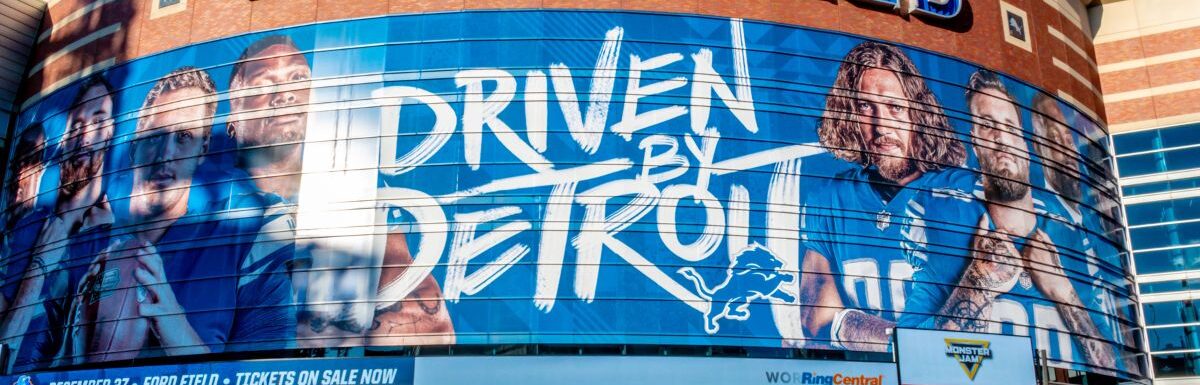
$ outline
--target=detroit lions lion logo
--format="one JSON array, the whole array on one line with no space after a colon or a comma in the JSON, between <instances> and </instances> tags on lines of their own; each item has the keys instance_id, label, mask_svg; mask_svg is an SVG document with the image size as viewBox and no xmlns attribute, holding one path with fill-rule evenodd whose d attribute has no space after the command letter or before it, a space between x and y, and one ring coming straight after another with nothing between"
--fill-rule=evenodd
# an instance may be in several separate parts
<instances>
[{"instance_id":1,"label":"detroit lions lion logo","mask_svg":"<svg viewBox=\"0 0 1200 385\"><path fill-rule=\"evenodd\" d=\"M710 288L694 267L683 267L677 271L696 286L698 296L709 302L710 306L705 314L705 329L708 334L716 334L720 327L719 320L724 319L742 321L749 319L750 315L749 306L756 301L777 300L787 302L794 302L795 298L779 289L781 284L793 282L796 278L795 273L782 271L783 263L770 250L755 242L738 253L727 269L724 281Z\"/></svg>"}]
</instances>

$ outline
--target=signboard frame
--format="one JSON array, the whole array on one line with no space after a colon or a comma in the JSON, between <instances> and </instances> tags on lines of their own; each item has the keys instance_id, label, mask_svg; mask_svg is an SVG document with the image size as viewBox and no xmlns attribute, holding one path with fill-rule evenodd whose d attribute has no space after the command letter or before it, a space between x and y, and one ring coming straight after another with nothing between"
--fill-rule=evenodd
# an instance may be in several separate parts
<instances>
[{"instance_id":1,"label":"signboard frame","mask_svg":"<svg viewBox=\"0 0 1200 385\"><path fill-rule=\"evenodd\" d=\"M1038 350L1034 350L1031 336L1008 335L1000 333L978 332L968 332L897 327L892 329L890 335L892 343L893 358L896 364L897 378L898 385L907 385L903 372L903 365L900 338L900 334L905 331L927 333L938 333L948 335L952 334L956 336L967 335L978 336L981 338L997 338L1013 340L1023 340L1025 344L1029 347L1029 359L1030 371L1033 375L1033 380L1032 384L1041 385L1043 382L1043 377L1038 369L1039 358L1038 355ZM971 377L972 384L975 377L971 374L967 374ZM976 366L972 372L978 371L979 366ZM922 385L940 385L938 384L932 384L922 383Z\"/></svg>"}]
</instances>

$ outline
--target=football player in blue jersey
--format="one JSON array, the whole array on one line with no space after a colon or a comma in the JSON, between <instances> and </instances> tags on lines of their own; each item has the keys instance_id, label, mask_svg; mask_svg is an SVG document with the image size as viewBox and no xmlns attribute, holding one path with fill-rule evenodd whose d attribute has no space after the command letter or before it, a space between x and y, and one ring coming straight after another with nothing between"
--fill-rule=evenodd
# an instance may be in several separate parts
<instances>
[{"instance_id":1,"label":"football player in blue jersey","mask_svg":"<svg viewBox=\"0 0 1200 385\"><path fill-rule=\"evenodd\" d=\"M1033 141L1033 148L1036 154L1043 159L1045 186L1053 192L1053 201L1043 203L1051 213L1074 226L1084 235L1082 239L1087 257L1087 273L1091 278L1092 289L1080 297L1088 308L1101 311L1102 317L1094 317L1102 333L1113 338L1117 343L1128 343L1138 339L1130 334L1133 330L1119 322L1116 297L1110 287L1118 287L1122 285L1119 245L1122 239L1115 243L1108 237L1121 236L1110 232L1112 219L1102 219L1096 209L1088 209L1084 202L1083 186L1085 177L1081 171L1080 155L1076 145L1077 134L1065 124L1066 117L1059 102L1046 94L1038 93L1032 101L1033 112L1031 121L1034 132L1039 139ZM1092 202L1102 207L1110 198L1101 196ZM1134 368L1127 361L1126 368Z\"/></svg>"},{"instance_id":2,"label":"football player in blue jersey","mask_svg":"<svg viewBox=\"0 0 1200 385\"><path fill-rule=\"evenodd\" d=\"M135 358L150 348L158 348L167 355L197 354L222 351L246 343L272 343L289 339L294 329L290 283L284 271L267 269L252 276L243 276L239 266L255 252L254 238L263 221L257 216L231 216L210 210L210 206L225 207L225 202L195 202L191 201L193 179L208 150L210 132L217 106L216 87L205 71L185 66L161 78L147 94L130 148L133 168L127 232L113 237L108 246L92 263L72 309L71 358L93 361ZM290 258L290 255L274 255L269 258Z\"/></svg>"},{"instance_id":3,"label":"football player in blue jersey","mask_svg":"<svg viewBox=\"0 0 1200 385\"><path fill-rule=\"evenodd\" d=\"M253 177L253 182L263 192L275 195L288 202L295 203L299 186L302 148L307 128L311 70L308 61L291 39L283 35L270 35L254 42L245 49L233 69L229 87L232 95L230 99L231 118L227 124L228 135L236 141L239 166Z\"/></svg>"},{"instance_id":4,"label":"football player in blue jersey","mask_svg":"<svg viewBox=\"0 0 1200 385\"><path fill-rule=\"evenodd\" d=\"M67 126L55 160L59 167L58 193L52 209L35 209L21 218L10 239L6 283L3 294L10 309L0 321L0 333L14 352L14 368L40 367L56 354L60 345L69 295L74 289L73 285L86 269L87 257L93 254L111 227L113 217L105 190L104 169L113 132L113 115L114 98L111 85L100 75L94 75L84 80L74 97L67 113Z\"/></svg>"},{"instance_id":5,"label":"football player in blue jersey","mask_svg":"<svg viewBox=\"0 0 1200 385\"><path fill-rule=\"evenodd\" d=\"M43 157L45 153L45 134L41 124L32 124L21 131L17 138L13 154L13 167L15 172L11 174L6 186L3 242L0 246L0 294L0 314L7 312L11 292L17 285L21 268L15 258L11 258L13 244L20 241L22 234L27 238L31 220L36 220L36 216L27 215L35 210L39 187L45 167Z\"/></svg>"},{"instance_id":6,"label":"football player in blue jersey","mask_svg":"<svg viewBox=\"0 0 1200 385\"><path fill-rule=\"evenodd\" d=\"M1090 231L1085 239L1092 247L1101 247L1114 251L1092 256L1100 258L1114 266L1120 266L1117 254L1103 234L1113 226L1109 222L1113 220L1102 220L1095 208L1103 206L1110 198L1102 197L1092 201L1093 207L1089 207L1084 204L1084 181L1087 177L1082 171L1080 155L1076 145L1077 134L1065 124L1066 118L1058 101L1045 94L1039 93L1033 98L1032 107L1035 113L1031 117L1032 128L1038 139L1033 141L1033 149L1045 164L1043 171L1045 181L1044 185L1055 194L1053 201L1048 203L1061 208L1058 213L1074 225ZM1112 237L1120 234L1104 234Z\"/></svg>"},{"instance_id":7,"label":"football player in blue jersey","mask_svg":"<svg viewBox=\"0 0 1200 385\"><path fill-rule=\"evenodd\" d=\"M922 231L907 234L922 234L910 251L911 260L916 268L915 283L900 325L975 332L992 332L1021 335L1034 334L1035 347L1050 351L1052 361L1087 362L1096 369L1115 368L1114 352L1080 298L1079 292L1091 289L1089 283L1070 279L1067 274L1085 275L1086 248L1083 236L1073 224L1057 219L1045 205L1054 198L1031 188L1029 151L1021 126L1019 108L1000 78L992 72L980 71L972 75L968 85L967 99L972 118L972 143L981 168L979 200L953 198L927 201ZM963 230L971 224L976 225L974 230Z\"/></svg>"},{"instance_id":8,"label":"football player in blue jersey","mask_svg":"<svg viewBox=\"0 0 1200 385\"><path fill-rule=\"evenodd\" d=\"M255 243L262 245L282 244L293 245L296 205L299 201L303 147L308 125L308 106L311 96L311 70L308 60L292 39L284 35L267 35L247 46L232 71L230 82L232 116L227 127L228 133L236 142L239 168L249 175L232 179L249 179L253 184L249 193L239 195L244 206L255 200L263 210L266 224ZM369 305L371 292L366 286L368 282L378 281L380 288L400 276L413 261L403 233L391 232L386 237L382 267L345 266L342 260L310 259L310 250L300 250L288 268L293 284L293 297L300 307L296 332L299 347L354 345L448 344L454 341L453 327L436 279L428 275L406 300L376 311L372 319L361 320L347 315L351 307ZM244 270L255 270L256 261L249 261ZM379 274L376 279L365 274Z\"/></svg>"},{"instance_id":9,"label":"football player in blue jersey","mask_svg":"<svg viewBox=\"0 0 1200 385\"><path fill-rule=\"evenodd\" d=\"M911 271L900 248L900 225L911 191L933 186L951 186L970 183L970 173L949 171L964 164L966 155L939 104L912 61L897 47L866 41L847 53L831 90L818 131L821 144L839 158L857 165L848 171L826 177L805 200L802 227L805 247L800 284L801 325L808 339L803 343L813 347L825 343L852 350L881 351L888 349L888 333L903 305Z\"/></svg>"},{"instance_id":10,"label":"football player in blue jersey","mask_svg":"<svg viewBox=\"0 0 1200 385\"><path fill-rule=\"evenodd\" d=\"M232 70L229 84L231 116L227 124L227 133L235 142L238 168L231 170L224 179L230 182L231 210L253 209L262 211L264 224L255 242L262 248L294 247L295 213L300 178L302 148L308 122L307 111L310 94L311 69L308 60L290 38L284 35L269 35L255 41L245 48ZM295 303L303 303L308 276L302 271L310 264L304 253L297 253L287 267L293 285L292 296ZM260 261L248 260L243 267L244 272L251 273L262 266ZM308 328L300 328L301 335Z\"/></svg>"},{"instance_id":11,"label":"football player in blue jersey","mask_svg":"<svg viewBox=\"0 0 1200 385\"><path fill-rule=\"evenodd\" d=\"M35 123L28 126L17 136L13 154L13 167L15 171L8 182L5 203L5 229L12 230L17 222L35 209L42 176L46 166L43 158L45 153L46 137L42 124Z\"/></svg>"}]
</instances>

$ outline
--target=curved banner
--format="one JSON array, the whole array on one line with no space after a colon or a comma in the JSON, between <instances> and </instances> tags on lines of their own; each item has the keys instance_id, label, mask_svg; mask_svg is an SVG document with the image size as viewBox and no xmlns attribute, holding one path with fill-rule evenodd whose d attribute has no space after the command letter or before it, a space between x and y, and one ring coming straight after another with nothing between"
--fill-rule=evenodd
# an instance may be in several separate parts
<instances>
[{"instance_id":1,"label":"curved banner","mask_svg":"<svg viewBox=\"0 0 1200 385\"><path fill-rule=\"evenodd\" d=\"M234 361L97 369L23 374L0 377L6 384L23 385L412 385L416 359L409 357L329 359Z\"/></svg>"},{"instance_id":2,"label":"curved banner","mask_svg":"<svg viewBox=\"0 0 1200 385\"><path fill-rule=\"evenodd\" d=\"M314 347L472 344L666 344L888 351L890 329L897 326L1026 335L1058 365L1122 375L1139 375L1131 293L1106 133L1082 113L1026 84L949 57L831 32L727 19L639 13L522 11L391 16L302 26L217 40L142 58L90 76L39 100L21 113L6 188L2 331L17 371L159 356Z\"/></svg>"}]
</instances>

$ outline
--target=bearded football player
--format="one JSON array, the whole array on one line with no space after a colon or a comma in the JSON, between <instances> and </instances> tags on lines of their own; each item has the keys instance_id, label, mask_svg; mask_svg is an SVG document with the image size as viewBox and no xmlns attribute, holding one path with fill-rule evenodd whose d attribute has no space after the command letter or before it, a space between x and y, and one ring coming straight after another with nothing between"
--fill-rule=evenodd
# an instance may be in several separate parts
<instances>
[{"instance_id":1,"label":"bearded football player","mask_svg":"<svg viewBox=\"0 0 1200 385\"><path fill-rule=\"evenodd\" d=\"M241 344L283 341L292 335L290 283L283 270L264 270L253 276L240 275L240 265L254 250L253 235L262 224L260 216L227 217L213 209L227 206L226 202L189 203L198 169L204 162L217 103L215 86L206 72L185 66L161 78L147 94L130 150L134 170L128 214L130 233L114 237L106 248L91 264L72 309L71 360L93 362L136 358L148 354L184 355L226 351Z\"/></svg>"},{"instance_id":2,"label":"bearded football player","mask_svg":"<svg viewBox=\"0 0 1200 385\"><path fill-rule=\"evenodd\" d=\"M845 57L827 101L818 132L821 144L837 157L854 165L847 171L827 177L805 203L802 226L805 247L800 282L801 323L809 345L827 343L839 348L867 351L887 351L890 339L886 332L894 326L898 312L902 311L912 272L901 250L901 229L912 192L933 187L949 187L969 183L969 173L954 168L965 163L965 149L953 132L937 100L910 59L899 48L875 42L865 42L852 49Z\"/></svg>"},{"instance_id":3,"label":"bearded football player","mask_svg":"<svg viewBox=\"0 0 1200 385\"><path fill-rule=\"evenodd\" d=\"M88 257L103 247L103 242L114 220L105 189L104 170L113 133L113 107L115 103L111 85L100 75L93 75L85 80L76 93L67 112L67 122L55 161L59 174L56 199L51 209L34 209L20 219L21 223L11 235L8 247L9 257L15 264L8 267L10 273L20 274L17 285L6 287L3 294L10 309L0 321L0 328L5 342L14 350L14 368L37 368L46 366L60 351L70 294L85 270Z\"/></svg>"},{"instance_id":4,"label":"bearded football player","mask_svg":"<svg viewBox=\"0 0 1200 385\"><path fill-rule=\"evenodd\" d=\"M957 197L931 197L926 200L938 208L926 213L926 222L956 224L925 228L912 256L917 268L913 290L902 325L960 331L1033 335L1035 348L1048 350L1051 360L1087 363L1097 369L1115 368L1114 352L1109 342L1113 333L1103 332L1095 324L1104 314L1089 310L1081 300L1081 293L1087 294L1098 289L1085 282L1070 279L1068 273L1082 275L1086 270L1087 247L1082 233L1071 223L1058 219L1046 202L1057 202L1050 193L1030 187L1030 147L1023 134L1019 105L996 73L979 70L968 82L967 101L972 117L972 144L979 160L980 176L973 199ZM1052 330L1058 340L1051 343Z\"/></svg>"}]
</instances>

